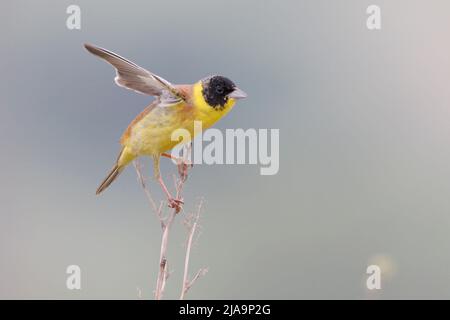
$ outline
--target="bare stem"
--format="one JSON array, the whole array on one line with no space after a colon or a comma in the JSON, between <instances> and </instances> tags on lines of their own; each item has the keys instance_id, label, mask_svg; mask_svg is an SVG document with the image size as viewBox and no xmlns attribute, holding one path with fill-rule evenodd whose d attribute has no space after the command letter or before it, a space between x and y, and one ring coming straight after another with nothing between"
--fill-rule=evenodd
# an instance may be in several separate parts
<instances>
[{"instance_id":1,"label":"bare stem","mask_svg":"<svg viewBox=\"0 0 450 320\"><path fill-rule=\"evenodd\" d=\"M158 300L162 299L162 297L165 287L166 281L168 277L167 251L169 236L171 227L177 214L177 210L178 209L174 208L169 215L166 221L162 225L163 229L163 233L161 242L160 257L160 266L158 274L157 283L155 293L155 299ZM176 199L180 199L181 195L182 189L184 182L182 179L178 179L178 183L176 185Z\"/></svg>"},{"instance_id":2,"label":"bare stem","mask_svg":"<svg viewBox=\"0 0 450 320\"><path fill-rule=\"evenodd\" d=\"M189 264L191 249L193 244L193 240L198 224L198 222L203 203L201 199L197 209L196 215L195 213L191 218L192 219L187 219L186 224L188 228L188 236L186 246L186 251L184 267L183 283L180 298L180 300L183 300L186 294L195 282L199 277L206 274L207 270L206 268L201 268L196 274L193 279L189 281L188 278Z\"/></svg>"},{"instance_id":3,"label":"bare stem","mask_svg":"<svg viewBox=\"0 0 450 320\"><path fill-rule=\"evenodd\" d=\"M161 241L159 268L156 287L154 296L156 300L162 299L165 287L166 281L169 275L167 257L167 252L170 230L177 214L177 208L174 208L169 214L168 218L163 218L162 213L162 201L160 206L157 205L151 194L141 169L140 163L135 160L134 165L137 173L138 179L143 189L152 208L159 220L163 231ZM179 178L175 177L175 183L176 195L175 199L181 199L181 195L183 188L183 186L187 176L187 172L188 166L181 164L178 166L182 166L183 170L180 171L180 167L178 168L179 174Z\"/></svg>"},{"instance_id":4,"label":"bare stem","mask_svg":"<svg viewBox=\"0 0 450 320\"><path fill-rule=\"evenodd\" d=\"M159 207L157 205L151 194L146 181L143 174L142 173L140 161L136 160L133 163L137 173L138 179L153 210L157 216L160 221L162 222L162 218L161 214L162 210L162 203Z\"/></svg>"},{"instance_id":5,"label":"bare stem","mask_svg":"<svg viewBox=\"0 0 450 320\"><path fill-rule=\"evenodd\" d=\"M142 172L140 163L135 160L134 165L136 170L138 179L152 208L160 222L162 230L162 234L159 261L159 268L154 296L156 300L161 300L165 289L166 282L169 276L169 272L167 256L168 243L171 228L180 209L178 208L173 208L167 217L163 217L163 201L158 205L152 196ZM185 295L196 280L207 272L206 268L200 269L193 278L192 280L188 281L188 274L190 254L193 243L194 236L198 227L198 222L202 207L203 201L200 201L196 214L191 215L191 219L186 219L188 227L188 236L185 260L183 283L180 299L184 299ZM190 152L190 145L187 153L186 151L183 158L178 160L178 175L173 175L176 194L175 200L182 200L182 193L184 184L187 178L188 170L190 166L187 158Z\"/></svg>"},{"instance_id":6,"label":"bare stem","mask_svg":"<svg viewBox=\"0 0 450 320\"><path fill-rule=\"evenodd\" d=\"M168 266L166 254L170 228L172 224L174 218L174 214L172 213L164 227L161 243L160 256L160 266L157 279L157 283L155 293L155 299L159 301L162 297L165 288L165 284L168 276Z\"/></svg>"}]
</instances>

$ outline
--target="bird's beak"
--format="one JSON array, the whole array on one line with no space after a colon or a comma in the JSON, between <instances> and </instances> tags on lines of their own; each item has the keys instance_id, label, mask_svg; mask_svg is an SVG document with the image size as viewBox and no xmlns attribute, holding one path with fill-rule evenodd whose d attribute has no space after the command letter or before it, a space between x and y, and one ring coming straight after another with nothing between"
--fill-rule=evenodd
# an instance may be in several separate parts
<instances>
[{"instance_id":1,"label":"bird's beak","mask_svg":"<svg viewBox=\"0 0 450 320\"><path fill-rule=\"evenodd\" d=\"M229 98L238 99L242 99L247 97L247 94L243 91L240 89L236 87L233 91L229 94L228 95Z\"/></svg>"}]
</instances>

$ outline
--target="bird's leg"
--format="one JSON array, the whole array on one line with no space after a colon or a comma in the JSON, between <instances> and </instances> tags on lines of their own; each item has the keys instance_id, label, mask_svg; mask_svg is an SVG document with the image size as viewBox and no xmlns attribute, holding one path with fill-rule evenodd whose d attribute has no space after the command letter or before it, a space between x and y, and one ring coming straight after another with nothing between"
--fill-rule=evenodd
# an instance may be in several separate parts
<instances>
[{"instance_id":1,"label":"bird's leg","mask_svg":"<svg viewBox=\"0 0 450 320\"><path fill-rule=\"evenodd\" d=\"M160 165L159 167L160 161L160 157L158 156L159 157L154 157L154 171L155 179L157 179L161 187L167 198L168 202L168 206L171 208L175 208L175 209L177 213L181 211L181 207L184 202L180 199L175 199L171 194L165 184L161 176L160 171Z\"/></svg>"},{"instance_id":2,"label":"bird's leg","mask_svg":"<svg viewBox=\"0 0 450 320\"><path fill-rule=\"evenodd\" d=\"M188 160L181 158L183 157L176 157L170 154L166 153L161 153L161 156L174 160L175 160L178 166L179 165L183 163L188 166L189 166L193 167L193 163L190 161L186 161Z\"/></svg>"},{"instance_id":3,"label":"bird's leg","mask_svg":"<svg viewBox=\"0 0 450 320\"><path fill-rule=\"evenodd\" d=\"M161 176L159 176L158 179L158 181L167 197L168 205L170 208L174 208L176 211L176 213L179 213L181 210L184 203L182 199L176 199L171 195L166 186Z\"/></svg>"},{"instance_id":4,"label":"bird's leg","mask_svg":"<svg viewBox=\"0 0 450 320\"><path fill-rule=\"evenodd\" d=\"M180 160L181 162L181 158L170 155L172 154L166 153L161 153L161 156L175 160L178 163Z\"/></svg>"},{"instance_id":5,"label":"bird's leg","mask_svg":"<svg viewBox=\"0 0 450 320\"><path fill-rule=\"evenodd\" d=\"M170 154L166 153L162 153L161 156L169 158L173 160L175 160L176 163L178 168L178 172L183 182L187 179L188 167L193 167L193 163L190 161L186 161L188 160L181 157L176 157Z\"/></svg>"}]
</instances>

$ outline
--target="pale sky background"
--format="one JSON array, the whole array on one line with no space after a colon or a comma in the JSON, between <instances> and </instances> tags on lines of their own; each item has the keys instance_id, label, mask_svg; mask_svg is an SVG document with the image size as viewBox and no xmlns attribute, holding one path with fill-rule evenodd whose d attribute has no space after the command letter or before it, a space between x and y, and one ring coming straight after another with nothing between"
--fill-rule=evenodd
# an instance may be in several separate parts
<instances>
[{"instance_id":1,"label":"pale sky background","mask_svg":"<svg viewBox=\"0 0 450 320\"><path fill-rule=\"evenodd\" d=\"M232 79L250 95L216 126L220 128L280 128L280 172L274 176L260 176L257 165L195 166L185 188L186 210L192 210L199 196L207 199L201 222L202 232L192 253L191 274L204 265L210 272L194 286L187 296L194 299L288 299L313 298L342 299L387 298L450 298L450 85L449 1L438 1L330 1L166 1L10 1L0 3L1 70L0 87L0 167L0 298L57 298L62 299L137 298L137 286L150 299L155 286L161 233L157 220L151 212L132 168L128 168L103 196L95 197L95 190L112 165L119 149L118 140L125 127L152 99L115 86L113 68L84 51L82 44L88 42L103 46L176 83L190 83L210 74L222 74ZM166 298L177 298L180 290L185 233L180 218L172 232L168 260L173 273L168 282ZM365 290L366 267L373 262L383 265L382 291L370 295ZM82 290L67 291L65 268L72 263L82 267ZM366 7L377 3L382 9L382 30L370 32L366 27ZM72 3L82 7L82 30L71 31L66 28L66 7ZM176 169L166 160L161 170L167 176ZM151 187L159 197L159 189L153 181Z\"/></svg>"}]
</instances>

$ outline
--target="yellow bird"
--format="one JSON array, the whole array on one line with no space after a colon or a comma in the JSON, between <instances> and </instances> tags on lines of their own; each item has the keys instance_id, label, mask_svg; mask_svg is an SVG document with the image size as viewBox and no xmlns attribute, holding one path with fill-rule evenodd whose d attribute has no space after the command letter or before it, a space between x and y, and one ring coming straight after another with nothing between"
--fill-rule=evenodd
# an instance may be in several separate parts
<instances>
[{"instance_id":1,"label":"yellow bird","mask_svg":"<svg viewBox=\"0 0 450 320\"><path fill-rule=\"evenodd\" d=\"M128 60L108 50L85 43L85 48L91 53L107 61L116 69L115 81L117 85L133 90L139 93L155 96L155 100L140 113L129 125L121 137L120 142L122 148L114 166L111 171L97 189L96 194L99 194L108 187L131 161L140 156L149 156L153 158L154 164L154 174L167 196L170 207L179 207L180 201L173 198L165 185L160 173L159 164L161 155L168 156L165 152L177 145L179 141L172 141L171 136L172 132L177 129L186 129L194 138L194 121L201 121L203 128L209 128L232 109L237 99L244 99L247 95L230 80L221 76L211 76L203 79L191 85L175 85Z\"/></svg>"}]
</instances>

